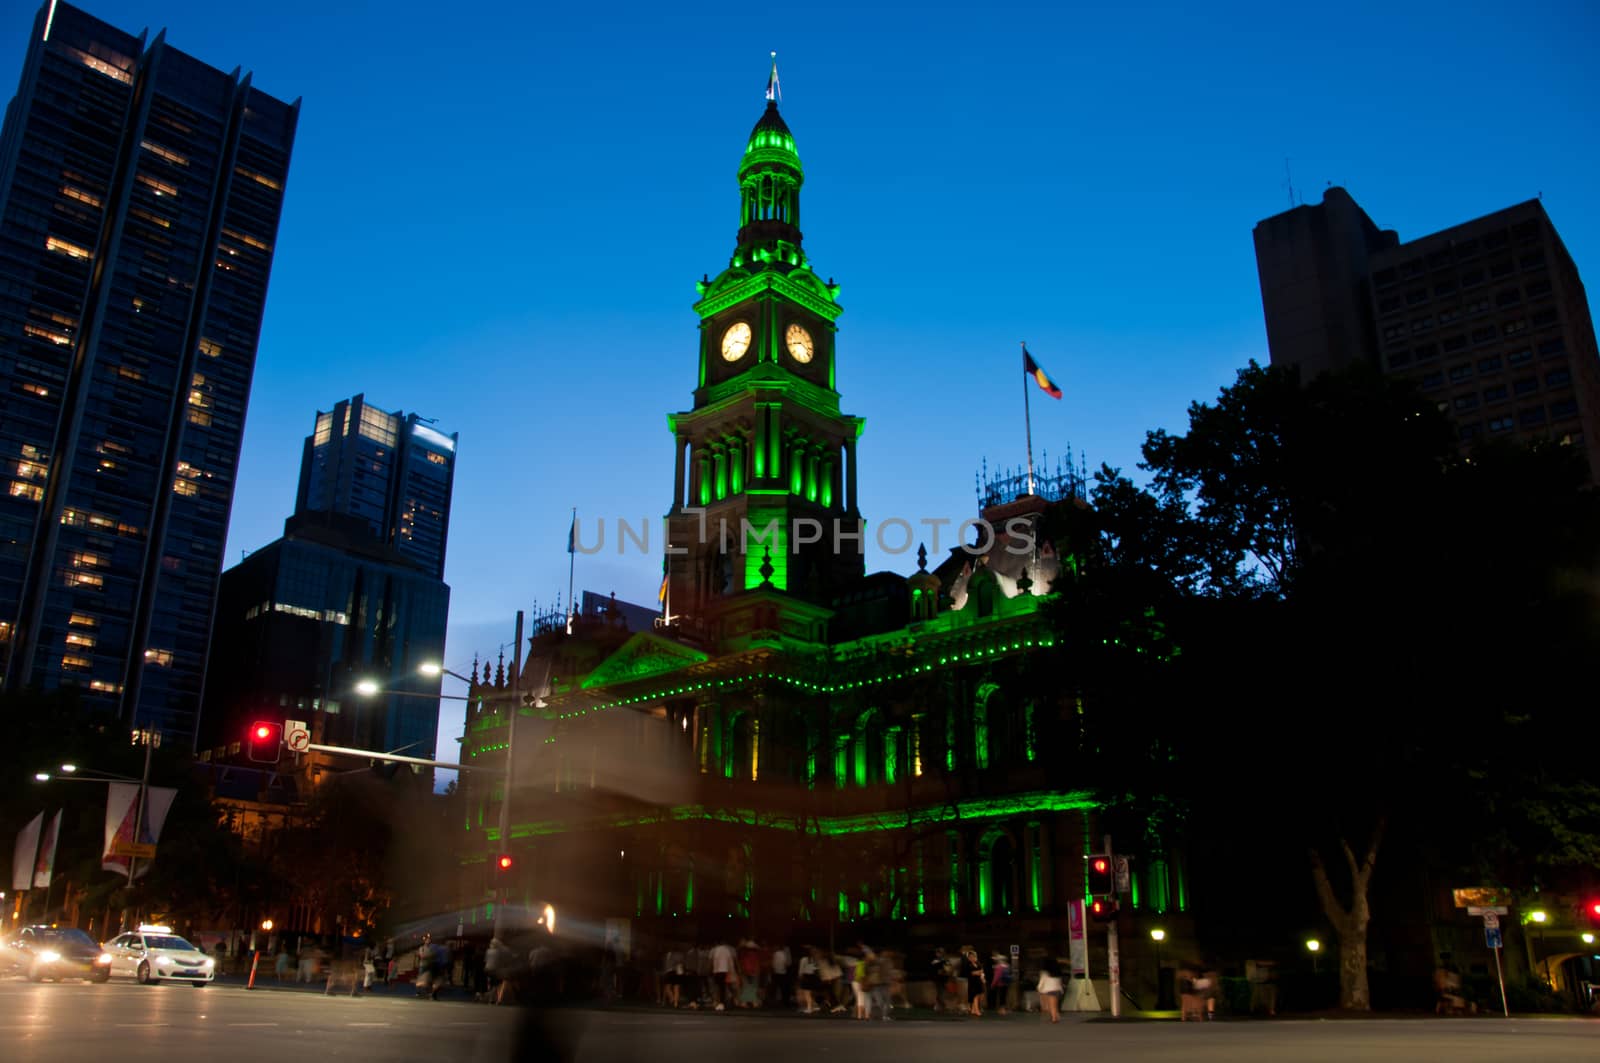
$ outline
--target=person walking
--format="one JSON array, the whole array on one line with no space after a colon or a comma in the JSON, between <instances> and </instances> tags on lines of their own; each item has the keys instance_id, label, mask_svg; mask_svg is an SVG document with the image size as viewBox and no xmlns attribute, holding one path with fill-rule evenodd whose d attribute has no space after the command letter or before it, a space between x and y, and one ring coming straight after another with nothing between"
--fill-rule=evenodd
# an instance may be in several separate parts
<instances>
[{"instance_id":1,"label":"person walking","mask_svg":"<svg viewBox=\"0 0 1600 1063\"><path fill-rule=\"evenodd\" d=\"M968 1010L971 1017L982 1017L986 985L985 973L982 962L974 948L968 945L963 951L962 972L966 983Z\"/></svg>"},{"instance_id":2,"label":"person walking","mask_svg":"<svg viewBox=\"0 0 1600 1063\"><path fill-rule=\"evenodd\" d=\"M772 981L772 991L771 996L775 1004L780 1007L788 1007L793 1001L793 980L791 970L792 959L790 951L786 945L780 943L772 952L770 962Z\"/></svg>"},{"instance_id":3,"label":"person walking","mask_svg":"<svg viewBox=\"0 0 1600 1063\"><path fill-rule=\"evenodd\" d=\"M1041 1006L1042 1016L1049 1022L1053 1024L1059 1023L1060 1002L1064 989L1063 981L1055 969L1054 961L1046 960L1038 979L1037 990Z\"/></svg>"},{"instance_id":4,"label":"person walking","mask_svg":"<svg viewBox=\"0 0 1600 1063\"><path fill-rule=\"evenodd\" d=\"M737 983L735 971L736 955L732 947L724 941L718 943L711 951L710 959L716 1011L725 1011L728 1005L737 1003L736 987Z\"/></svg>"},{"instance_id":5,"label":"person walking","mask_svg":"<svg viewBox=\"0 0 1600 1063\"><path fill-rule=\"evenodd\" d=\"M801 956L798 967L798 982L797 997L801 1012L805 1014L814 1014L817 1010L815 1000L820 984L816 949L807 949Z\"/></svg>"}]
</instances>

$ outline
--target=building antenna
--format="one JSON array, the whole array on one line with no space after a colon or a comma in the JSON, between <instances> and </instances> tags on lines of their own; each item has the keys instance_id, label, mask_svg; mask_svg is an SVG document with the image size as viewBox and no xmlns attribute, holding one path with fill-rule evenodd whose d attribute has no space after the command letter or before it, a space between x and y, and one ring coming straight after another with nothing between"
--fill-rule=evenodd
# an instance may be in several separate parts
<instances>
[{"instance_id":1,"label":"building antenna","mask_svg":"<svg viewBox=\"0 0 1600 1063\"><path fill-rule=\"evenodd\" d=\"M1290 208L1296 207L1294 190L1292 182L1292 172L1290 166L1290 159L1286 156L1284 160L1285 164L1286 183Z\"/></svg>"}]
</instances>

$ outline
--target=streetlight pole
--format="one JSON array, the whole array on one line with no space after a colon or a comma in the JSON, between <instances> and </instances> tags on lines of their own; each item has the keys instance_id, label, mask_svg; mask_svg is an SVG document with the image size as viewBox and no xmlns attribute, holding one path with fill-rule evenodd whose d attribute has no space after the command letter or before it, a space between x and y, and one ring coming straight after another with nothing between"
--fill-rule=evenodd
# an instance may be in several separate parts
<instances>
[{"instance_id":1,"label":"streetlight pole","mask_svg":"<svg viewBox=\"0 0 1600 1063\"><path fill-rule=\"evenodd\" d=\"M516 720L519 714L522 684L522 654L524 614L520 609L516 616L515 642L507 728L505 764L501 779L502 791L498 820L498 842L503 853L509 849L509 827L511 800L514 784ZM498 887L491 934L500 938L504 927L505 913L512 888L507 881ZM426 662L419 666L419 672L426 676L449 675L471 686L471 680L434 662Z\"/></svg>"},{"instance_id":2,"label":"streetlight pole","mask_svg":"<svg viewBox=\"0 0 1600 1063\"><path fill-rule=\"evenodd\" d=\"M1156 970L1156 1010L1161 1010L1164 999L1164 989L1162 975L1162 965L1161 954L1162 944L1166 935L1165 929L1155 928L1150 931L1150 935L1155 944L1157 965Z\"/></svg>"}]
</instances>

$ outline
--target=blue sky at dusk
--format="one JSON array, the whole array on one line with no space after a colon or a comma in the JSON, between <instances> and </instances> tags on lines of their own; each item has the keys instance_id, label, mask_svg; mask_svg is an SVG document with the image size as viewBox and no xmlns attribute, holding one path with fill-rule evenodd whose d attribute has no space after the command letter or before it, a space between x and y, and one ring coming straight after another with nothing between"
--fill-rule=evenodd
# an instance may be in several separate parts
<instances>
[{"instance_id":1,"label":"blue sky at dusk","mask_svg":"<svg viewBox=\"0 0 1600 1063\"><path fill-rule=\"evenodd\" d=\"M1411 238L1540 195L1584 276L1600 284L1600 226L1593 209L1600 121L1599 6L1580 2L1257 5L624 4L218 3L213 0L82 0L80 6L124 30L168 28L168 42L217 67L252 70L257 88L303 104L252 395L228 546L229 562L277 537L293 504L301 443L317 411L360 391L380 407L418 412L461 436L447 575L453 593L448 665L461 671L511 638L514 613L566 592L568 515L659 519L669 504L673 461L665 414L689 407L696 369L695 280L726 267L737 226L736 165L763 102L769 50L778 50L784 112L805 167L804 244L817 273L842 285L837 377L845 411L863 416L860 503L866 519L974 516L974 470L1023 461L1021 339L1066 391L1062 402L1034 393L1034 448L1132 469L1148 428L1182 428L1190 401L1211 399L1250 358L1267 359L1250 230L1289 205L1284 159L1307 203L1341 183L1380 225ZM650 604L662 566L659 553L578 557L577 586ZM0 25L0 90L15 86L35 5L12 0ZM460 713L446 710L440 748L454 751ZM914 569L912 557L869 556L869 568Z\"/></svg>"}]
</instances>

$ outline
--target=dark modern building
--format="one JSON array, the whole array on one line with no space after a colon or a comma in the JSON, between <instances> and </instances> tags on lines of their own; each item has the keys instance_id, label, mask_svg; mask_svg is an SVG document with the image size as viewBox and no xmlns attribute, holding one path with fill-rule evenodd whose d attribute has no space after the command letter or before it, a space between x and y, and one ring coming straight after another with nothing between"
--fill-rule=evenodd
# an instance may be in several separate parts
<instances>
[{"instance_id":1,"label":"dark modern building","mask_svg":"<svg viewBox=\"0 0 1600 1063\"><path fill-rule=\"evenodd\" d=\"M165 34L133 36L53 0L33 20L19 87L0 134L0 467L8 481L0 492L0 645L7 688L75 686L108 713L186 743L194 733L242 432L299 107L253 89L248 74L224 73L166 44Z\"/></svg>"},{"instance_id":2,"label":"dark modern building","mask_svg":"<svg viewBox=\"0 0 1600 1063\"><path fill-rule=\"evenodd\" d=\"M342 513L365 520L373 537L388 544L441 579L444 571L457 436L440 433L416 413L386 412L365 403L363 394L338 403L331 412L318 412L313 435L306 437L295 514L318 512Z\"/></svg>"},{"instance_id":3,"label":"dark modern building","mask_svg":"<svg viewBox=\"0 0 1600 1063\"><path fill-rule=\"evenodd\" d=\"M1376 226L1344 189L1333 187L1319 205L1302 205L1258 223L1254 235L1271 362L1299 367L1304 378L1362 360L1391 375L1412 380L1452 419L1463 448L1490 439L1557 439L1583 448L1596 475L1600 477L1600 361L1585 286L1540 200L1531 200L1408 242Z\"/></svg>"},{"instance_id":4,"label":"dark modern building","mask_svg":"<svg viewBox=\"0 0 1600 1063\"><path fill-rule=\"evenodd\" d=\"M296 719L309 723L315 742L431 757L437 738L439 679L419 676L419 664L443 661L450 588L394 548L373 538L360 517L312 512L288 519L283 537L256 551L222 575L200 747L203 760L235 760L250 721ZM386 693L363 698L354 689L361 679L374 679Z\"/></svg>"}]
</instances>

